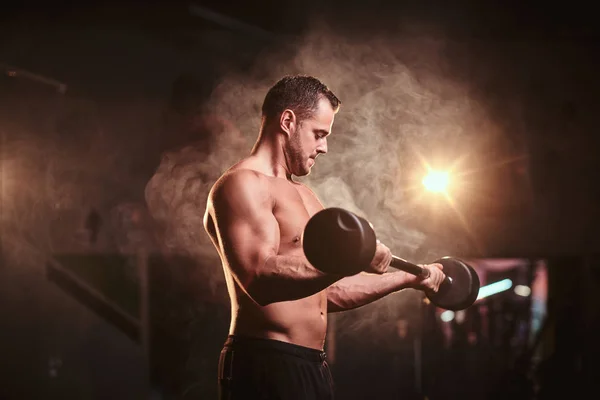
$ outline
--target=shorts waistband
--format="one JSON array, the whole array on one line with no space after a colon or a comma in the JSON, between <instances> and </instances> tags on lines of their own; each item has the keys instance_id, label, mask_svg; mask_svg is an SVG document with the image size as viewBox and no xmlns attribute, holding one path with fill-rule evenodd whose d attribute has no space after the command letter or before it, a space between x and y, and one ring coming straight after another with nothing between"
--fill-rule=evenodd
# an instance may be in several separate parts
<instances>
[{"instance_id":1,"label":"shorts waistband","mask_svg":"<svg viewBox=\"0 0 600 400\"><path fill-rule=\"evenodd\" d=\"M295 356L309 361L323 363L327 358L326 353L323 351L294 344L272 339L259 338L235 335L228 335L226 340L224 346L234 349L260 350L265 351L269 350L283 353Z\"/></svg>"}]
</instances>

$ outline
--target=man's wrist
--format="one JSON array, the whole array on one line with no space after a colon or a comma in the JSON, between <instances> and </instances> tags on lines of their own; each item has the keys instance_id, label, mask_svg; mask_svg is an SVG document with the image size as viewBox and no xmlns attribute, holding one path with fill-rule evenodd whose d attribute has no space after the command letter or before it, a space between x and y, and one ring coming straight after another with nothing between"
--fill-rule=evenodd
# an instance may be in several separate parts
<instances>
[{"instance_id":1,"label":"man's wrist","mask_svg":"<svg viewBox=\"0 0 600 400\"><path fill-rule=\"evenodd\" d=\"M406 289L418 289L418 285L417 278L413 275L405 271L399 270L395 270L388 273L393 275L398 281L399 290Z\"/></svg>"}]
</instances>

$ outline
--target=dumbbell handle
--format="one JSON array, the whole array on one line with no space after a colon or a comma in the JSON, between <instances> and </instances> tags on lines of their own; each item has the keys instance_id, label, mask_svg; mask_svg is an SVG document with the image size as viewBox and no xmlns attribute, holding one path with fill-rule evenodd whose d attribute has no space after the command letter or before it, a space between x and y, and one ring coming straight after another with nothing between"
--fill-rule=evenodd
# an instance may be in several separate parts
<instances>
[{"instance_id":1,"label":"dumbbell handle","mask_svg":"<svg viewBox=\"0 0 600 400\"><path fill-rule=\"evenodd\" d=\"M392 260L390 264L391 267L404 271L424 279L428 278L430 275L430 271L427 269L407 261L396 256L392 256ZM446 276L443 283L451 283L452 281L451 277Z\"/></svg>"},{"instance_id":2,"label":"dumbbell handle","mask_svg":"<svg viewBox=\"0 0 600 400\"><path fill-rule=\"evenodd\" d=\"M391 267L404 271L424 279L428 278L430 274L429 270L417 265L400 258L396 256L392 256L392 260L390 264Z\"/></svg>"}]
</instances>

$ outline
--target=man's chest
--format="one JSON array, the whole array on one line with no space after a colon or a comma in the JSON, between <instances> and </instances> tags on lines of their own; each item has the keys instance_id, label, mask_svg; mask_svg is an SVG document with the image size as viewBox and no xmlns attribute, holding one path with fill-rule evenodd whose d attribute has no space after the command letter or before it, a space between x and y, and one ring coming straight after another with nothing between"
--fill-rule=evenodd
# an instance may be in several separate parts
<instances>
[{"instance_id":1,"label":"man's chest","mask_svg":"<svg viewBox=\"0 0 600 400\"><path fill-rule=\"evenodd\" d=\"M300 238L303 230L310 217L321 209L321 205L312 192L305 188L299 185L284 183L275 186L273 191L275 202L274 214L279 224L281 240L282 244L287 243L300 246Z\"/></svg>"}]
</instances>

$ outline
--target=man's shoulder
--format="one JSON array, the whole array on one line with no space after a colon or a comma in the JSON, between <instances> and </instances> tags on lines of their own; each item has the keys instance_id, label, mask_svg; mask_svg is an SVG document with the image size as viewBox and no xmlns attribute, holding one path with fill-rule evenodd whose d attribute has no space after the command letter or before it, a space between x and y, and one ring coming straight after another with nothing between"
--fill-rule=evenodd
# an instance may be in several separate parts
<instances>
[{"instance_id":1,"label":"man's shoulder","mask_svg":"<svg viewBox=\"0 0 600 400\"><path fill-rule=\"evenodd\" d=\"M232 168L223 173L211 188L210 195L213 198L220 195L230 196L239 195L237 196L257 194L267 189L267 181L262 173L252 169L236 167L238 168Z\"/></svg>"},{"instance_id":2,"label":"man's shoulder","mask_svg":"<svg viewBox=\"0 0 600 400\"><path fill-rule=\"evenodd\" d=\"M240 167L230 169L223 173L217 181L216 180L215 186L220 185L233 185L252 186L256 184L265 183L265 175L253 169Z\"/></svg>"}]
</instances>

